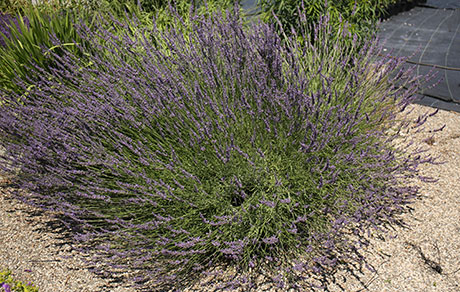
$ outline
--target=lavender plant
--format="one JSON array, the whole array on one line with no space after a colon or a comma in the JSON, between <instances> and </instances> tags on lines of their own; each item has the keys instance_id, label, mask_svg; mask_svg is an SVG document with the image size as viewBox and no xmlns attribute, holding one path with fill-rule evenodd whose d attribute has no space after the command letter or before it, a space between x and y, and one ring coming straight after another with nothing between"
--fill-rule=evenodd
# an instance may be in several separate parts
<instances>
[{"instance_id":1,"label":"lavender plant","mask_svg":"<svg viewBox=\"0 0 460 292\"><path fill-rule=\"evenodd\" d=\"M20 29L20 25L18 21L18 17L15 17L9 14L0 13L0 46L5 48L6 44L4 40L5 39L9 39L11 36L11 26L15 26L19 29ZM27 18L24 18L23 20L25 27L29 27L29 22Z\"/></svg>"},{"instance_id":2,"label":"lavender plant","mask_svg":"<svg viewBox=\"0 0 460 292\"><path fill-rule=\"evenodd\" d=\"M79 36L96 48L90 57L93 66L84 70L80 60L68 51L55 57L59 65L49 74L37 67L36 75L41 77L22 104L17 93L4 91L0 94L11 106L0 108L0 142L10 163L1 167L14 175L14 185L29 192L28 196L18 191L15 196L26 203L63 214L61 220L73 232L82 252L92 255L92 263L102 263L109 276L117 267L132 270L134 283L151 291L179 290L195 283L200 275L212 277L228 267L229 278L202 284L230 288L258 289L256 274L261 272L280 288L308 289L316 285L309 278L351 261L360 262L359 247L365 242L350 239L350 234L360 235L370 229L395 221L395 215L417 195L417 187L404 185L406 181L418 176L417 165L433 161L393 147L391 143L396 136L390 130L404 130L409 124L396 122L395 112L403 110L412 101L418 80L399 68L402 60L373 58L380 51L375 43L362 44L365 49L358 52L347 46L359 46L337 37L330 39L331 26L326 18L313 28L312 41L307 27L282 41L271 26L260 23L245 30L236 8L225 15L218 13L207 18L194 15L191 30L177 26L163 32L154 29L154 37L161 45L142 34L133 34L129 28L124 35L113 35L102 23L96 31L78 25ZM374 67L383 72L372 78L367 78ZM421 117L417 125L423 124L427 117ZM347 37L346 27L340 33Z\"/></svg>"}]
</instances>

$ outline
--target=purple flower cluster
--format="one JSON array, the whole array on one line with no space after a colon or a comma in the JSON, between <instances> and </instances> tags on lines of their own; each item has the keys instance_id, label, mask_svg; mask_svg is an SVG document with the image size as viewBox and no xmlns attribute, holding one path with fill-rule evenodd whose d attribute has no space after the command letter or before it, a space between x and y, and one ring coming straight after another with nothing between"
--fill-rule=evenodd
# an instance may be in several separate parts
<instances>
[{"instance_id":1,"label":"purple flower cluster","mask_svg":"<svg viewBox=\"0 0 460 292\"><path fill-rule=\"evenodd\" d=\"M11 287L6 283L2 283L1 287L3 288L5 292L11 292Z\"/></svg>"},{"instance_id":2,"label":"purple flower cluster","mask_svg":"<svg viewBox=\"0 0 460 292\"><path fill-rule=\"evenodd\" d=\"M4 47L6 46L4 38L5 36L8 40L11 36L11 31L10 29L11 25L15 25L19 30L18 18L11 15L7 14L0 13L0 46ZM29 22L27 17L24 17L24 23L28 26L29 26Z\"/></svg>"},{"instance_id":3,"label":"purple flower cluster","mask_svg":"<svg viewBox=\"0 0 460 292\"><path fill-rule=\"evenodd\" d=\"M389 135L385 127L394 127L394 109L401 110L411 102L417 81L398 71L402 61L386 58L370 66L370 58L380 52L374 43L365 44L362 53L339 55L335 52L347 51L339 39L335 43L315 42L318 46L311 45L306 35L303 44L296 38L281 40L270 26L261 23L245 29L237 12L229 12L224 16L216 14L209 18L193 17L192 29L186 31L177 26L165 32L155 31L150 35L127 30L122 36L103 29L90 30L83 25L77 26L81 37L92 44L91 66L65 51L62 56L54 55L59 64L48 73L37 67L39 81L33 89L24 87L27 97L8 92L0 93L9 106L0 107L0 143L7 151L1 156L11 162L0 169L13 173L15 186L29 191L27 198L18 191L15 197L35 206L64 213L61 221L76 234L75 241L100 242L97 246L89 244L80 251L93 255L92 262L106 263L112 267L128 267L138 272L133 279L160 289L169 287L177 289L197 279L196 273L210 274L208 270L216 264L234 264L238 271L232 280L223 283L231 288L245 285L257 289L256 283L243 272L265 264L281 273L271 279L280 287L304 280L298 271L320 273L350 259L358 261L362 258L348 251L358 249L360 243L343 239L351 230L358 235L385 222L394 222L393 216L417 194L417 188L404 186L400 182L415 175L418 164L432 162L429 158L396 152L389 144L396 136ZM385 73L394 72L394 77L367 79L369 68L385 68ZM314 37L328 37L328 23L326 18L315 29ZM293 265L289 263L303 252L310 260ZM405 86L395 88L396 80ZM409 126L402 124L399 131Z\"/></svg>"}]
</instances>

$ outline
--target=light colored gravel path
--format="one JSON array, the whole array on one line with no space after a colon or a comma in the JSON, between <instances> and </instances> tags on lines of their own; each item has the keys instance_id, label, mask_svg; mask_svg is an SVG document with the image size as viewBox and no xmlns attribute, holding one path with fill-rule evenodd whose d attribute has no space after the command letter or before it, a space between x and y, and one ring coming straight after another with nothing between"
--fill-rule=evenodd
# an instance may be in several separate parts
<instances>
[{"instance_id":1,"label":"light colored gravel path","mask_svg":"<svg viewBox=\"0 0 460 292\"><path fill-rule=\"evenodd\" d=\"M444 131L435 133L434 140L423 142L432 135L426 131L410 135L418 145L423 145L434 155L447 163L440 165L426 165L422 167L423 174L440 179L435 183L420 183L422 198L411 205L413 212L402 215L409 228L397 227L383 236L383 239L371 238L371 246L363 253L377 272L366 271L362 274L355 270L362 283L348 272L342 271L338 273L342 288L338 286L331 287L331 291L339 291L356 292L360 291L385 292L395 291L414 292L460 292L460 114L451 112L441 111L426 123L426 129L434 129L446 124ZM135 291L117 283L110 287L107 281L90 273L78 254L70 251L69 246L59 234L51 232L57 226L45 224L50 221L46 214L10 198L7 191L3 189L0 196L0 270L7 268L11 270L15 278L24 282L32 281L40 287L42 292L64 292ZM415 110L412 116L434 110L419 105L411 105ZM61 255L72 256L67 259L60 258Z\"/></svg>"},{"instance_id":2,"label":"light colored gravel path","mask_svg":"<svg viewBox=\"0 0 460 292\"><path fill-rule=\"evenodd\" d=\"M122 292L135 291L131 289L116 289L112 286L108 285L108 281L100 278L88 271L87 266L77 252L72 250L66 238L52 230L61 230L57 224L37 208L34 208L9 197L7 190L2 190L0 197L0 270L9 269L15 279L21 281L25 284L31 281L40 288L39 292L92 292L113 291ZM61 258L61 256L69 256L69 258Z\"/></svg>"}]
</instances>

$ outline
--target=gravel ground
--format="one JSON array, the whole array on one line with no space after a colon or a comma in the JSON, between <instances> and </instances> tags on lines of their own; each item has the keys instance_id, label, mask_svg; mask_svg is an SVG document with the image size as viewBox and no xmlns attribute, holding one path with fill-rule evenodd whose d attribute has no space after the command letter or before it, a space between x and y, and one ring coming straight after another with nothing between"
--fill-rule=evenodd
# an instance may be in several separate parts
<instances>
[{"instance_id":1,"label":"gravel ground","mask_svg":"<svg viewBox=\"0 0 460 292\"><path fill-rule=\"evenodd\" d=\"M417 183L421 188L421 199L412 204L413 211L401 216L408 227L396 227L381 238L371 238L371 246L364 253L376 271L372 272L367 270L357 274L361 280L358 280L348 272L340 272L346 281L343 285L344 290L337 286L330 291L364 291L387 292L394 291L417 292L460 292L460 113L441 111L426 122L425 126L427 130L417 134L412 133L408 136L415 141L414 146L422 146L428 150L428 154L439 157L439 161L446 163L438 165L421 165L422 174L438 179L435 183ZM419 115L428 111L433 112L432 108L416 105L410 105L415 111L410 115L415 118ZM434 139L425 140L433 135L428 130L439 128L446 125L443 131L435 133Z\"/></svg>"},{"instance_id":2,"label":"gravel ground","mask_svg":"<svg viewBox=\"0 0 460 292\"><path fill-rule=\"evenodd\" d=\"M364 254L375 271L337 271L337 285L331 286L330 291L366 291L385 292L394 291L417 292L456 292L460 290L460 113L441 111L426 123L426 131L409 136L415 140L415 145L421 145L428 149L428 153L439 156L439 160L447 162L440 165L426 165L422 166L423 174L440 180L435 183L418 183L421 187L421 199L412 204L413 211L401 216L409 227L396 227L379 238L376 236L370 239L371 246L365 250ZM2 188L0 198L0 269L10 269L15 279L25 282L32 281L39 286L42 292L90 292L107 291L124 292L135 290L126 286L123 281L112 283L91 273L79 254L71 250L68 239L62 227L50 218L48 212L43 212L12 199L7 188ZM418 105L410 105L414 110L413 117L433 109ZM423 141L432 135L428 130L439 128L445 124L444 131L435 133L434 139ZM70 258L60 258L65 255Z\"/></svg>"}]
</instances>

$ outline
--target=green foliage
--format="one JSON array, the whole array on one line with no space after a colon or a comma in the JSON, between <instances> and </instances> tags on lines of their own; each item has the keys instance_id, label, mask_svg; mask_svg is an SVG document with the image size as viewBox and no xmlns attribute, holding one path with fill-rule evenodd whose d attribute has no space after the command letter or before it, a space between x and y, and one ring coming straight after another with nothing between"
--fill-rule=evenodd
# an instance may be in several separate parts
<instances>
[{"instance_id":1,"label":"green foliage","mask_svg":"<svg viewBox=\"0 0 460 292\"><path fill-rule=\"evenodd\" d=\"M9 14L15 14L19 11L24 7L31 5L31 0L1 0L0 3L0 12L6 13Z\"/></svg>"},{"instance_id":2,"label":"green foliage","mask_svg":"<svg viewBox=\"0 0 460 292\"><path fill-rule=\"evenodd\" d=\"M2 0L0 3L0 11L4 13L11 14L19 14L23 13L23 8L29 8L33 7L37 8L41 10L45 10L48 12L54 12L61 9L65 7L74 7L86 0L44 0L34 1L38 3L33 4L33 0Z\"/></svg>"},{"instance_id":3,"label":"green foliage","mask_svg":"<svg viewBox=\"0 0 460 292\"><path fill-rule=\"evenodd\" d=\"M75 23L84 24L90 27L98 16L103 17L114 15L119 18L123 18L126 13L137 16L143 21L149 17L141 17L141 13L134 7L127 5L123 6L107 1L102 1L96 5L96 1L84 0L72 0L68 1L58 0L42 1L36 5L31 5L31 1L22 0L7 4L13 4L3 11L15 17L17 24L9 23L9 37L0 33L0 38L4 41L5 47L0 46L0 87L20 93L25 90L14 83L14 79L18 78L27 83L26 86L33 86L34 76L30 74L32 66L37 66L49 72L56 62L50 56L50 51L70 50L75 54L84 57L76 45L83 45L76 31ZM53 42L51 35L55 35L61 45L56 47Z\"/></svg>"},{"instance_id":4,"label":"green foliage","mask_svg":"<svg viewBox=\"0 0 460 292\"><path fill-rule=\"evenodd\" d=\"M54 15L44 10L33 7L24 7L23 12L24 16L17 14L17 19L18 25L10 25L10 38L3 36L5 43L5 47L0 47L0 87L18 92L23 90L14 83L14 79L18 77L32 85L34 77L30 75L31 66L36 65L43 69L48 70L53 67L54 62L49 55L50 50L59 51L63 49L69 50L78 55L79 51L75 44L82 41L77 34L73 23L78 15L71 11L59 10ZM59 46L54 46L50 34L54 34L60 41L63 44ZM91 25L91 18L81 18Z\"/></svg>"},{"instance_id":5,"label":"green foliage","mask_svg":"<svg viewBox=\"0 0 460 292\"><path fill-rule=\"evenodd\" d=\"M33 283L29 283L27 286L19 281L14 280L12 276L11 275L11 271L7 270L3 270L5 271L0 272L0 291L3 291L1 287L2 284L7 284L11 289L11 291L18 292L38 292L39 290L38 288L33 285Z\"/></svg>"},{"instance_id":6,"label":"green foliage","mask_svg":"<svg viewBox=\"0 0 460 292\"><path fill-rule=\"evenodd\" d=\"M307 23L311 25L318 22L320 17L327 14L331 16L331 22L339 29L346 23L350 24L351 33L356 33L361 38L367 37L373 30L373 26L389 5L395 2L395 0L331 0L327 1L321 0L309 0L305 1L291 0L259 0L258 4L261 8L261 19L270 23L274 23L279 30L280 26L272 15L275 14L278 18L285 31L289 32L293 28L297 30L300 28L300 23L299 9L307 15Z\"/></svg>"},{"instance_id":7,"label":"green foliage","mask_svg":"<svg viewBox=\"0 0 460 292\"><path fill-rule=\"evenodd\" d=\"M192 11L199 15L206 15L207 18L213 13L220 11L222 12L232 7L234 0L226 0L218 1L214 0L206 1L206 4L203 0L191 1L193 2L185 1L178 1L173 7L175 11L171 11L168 5L159 8L156 12L155 16L157 25L160 30L163 29L170 28L174 26L182 25L175 20L179 15L183 20L185 25L190 27L190 20L189 13Z\"/></svg>"},{"instance_id":8,"label":"green foliage","mask_svg":"<svg viewBox=\"0 0 460 292\"><path fill-rule=\"evenodd\" d=\"M0 47L0 87L20 93L25 91L14 83L14 78L19 77L22 81L32 80L28 82L28 86L33 86L33 76L30 75L30 67L34 64L46 70L53 67L54 62L44 50L70 50L75 54L80 54L75 44L81 44L81 39L76 32L74 23L80 21L91 27L96 17L108 18L115 17L114 21L120 20L126 24L124 29L140 32L149 35L155 25L160 29L181 25L190 26L189 15L192 3L185 1L180 1L173 6L174 13L164 1L138 2L147 5L154 4L158 6L157 10L140 8L135 1L117 0L105 0L97 3L90 0L73 0L65 2L60 1L45 1L40 5L32 6L26 1L20 1L9 11L18 16L18 26L14 25L10 26L11 38L0 35L6 43L6 47ZM203 5L197 8L200 14L209 13L229 7L231 0L211 1L207 2L208 9ZM135 25L124 20L127 15L136 17L141 22ZM58 47L54 46L49 33L54 33L62 45ZM113 30L120 28L106 22L107 27ZM183 22L177 21L177 16L183 17ZM122 35L123 31L119 30L117 34Z\"/></svg>"}]
</instances>

